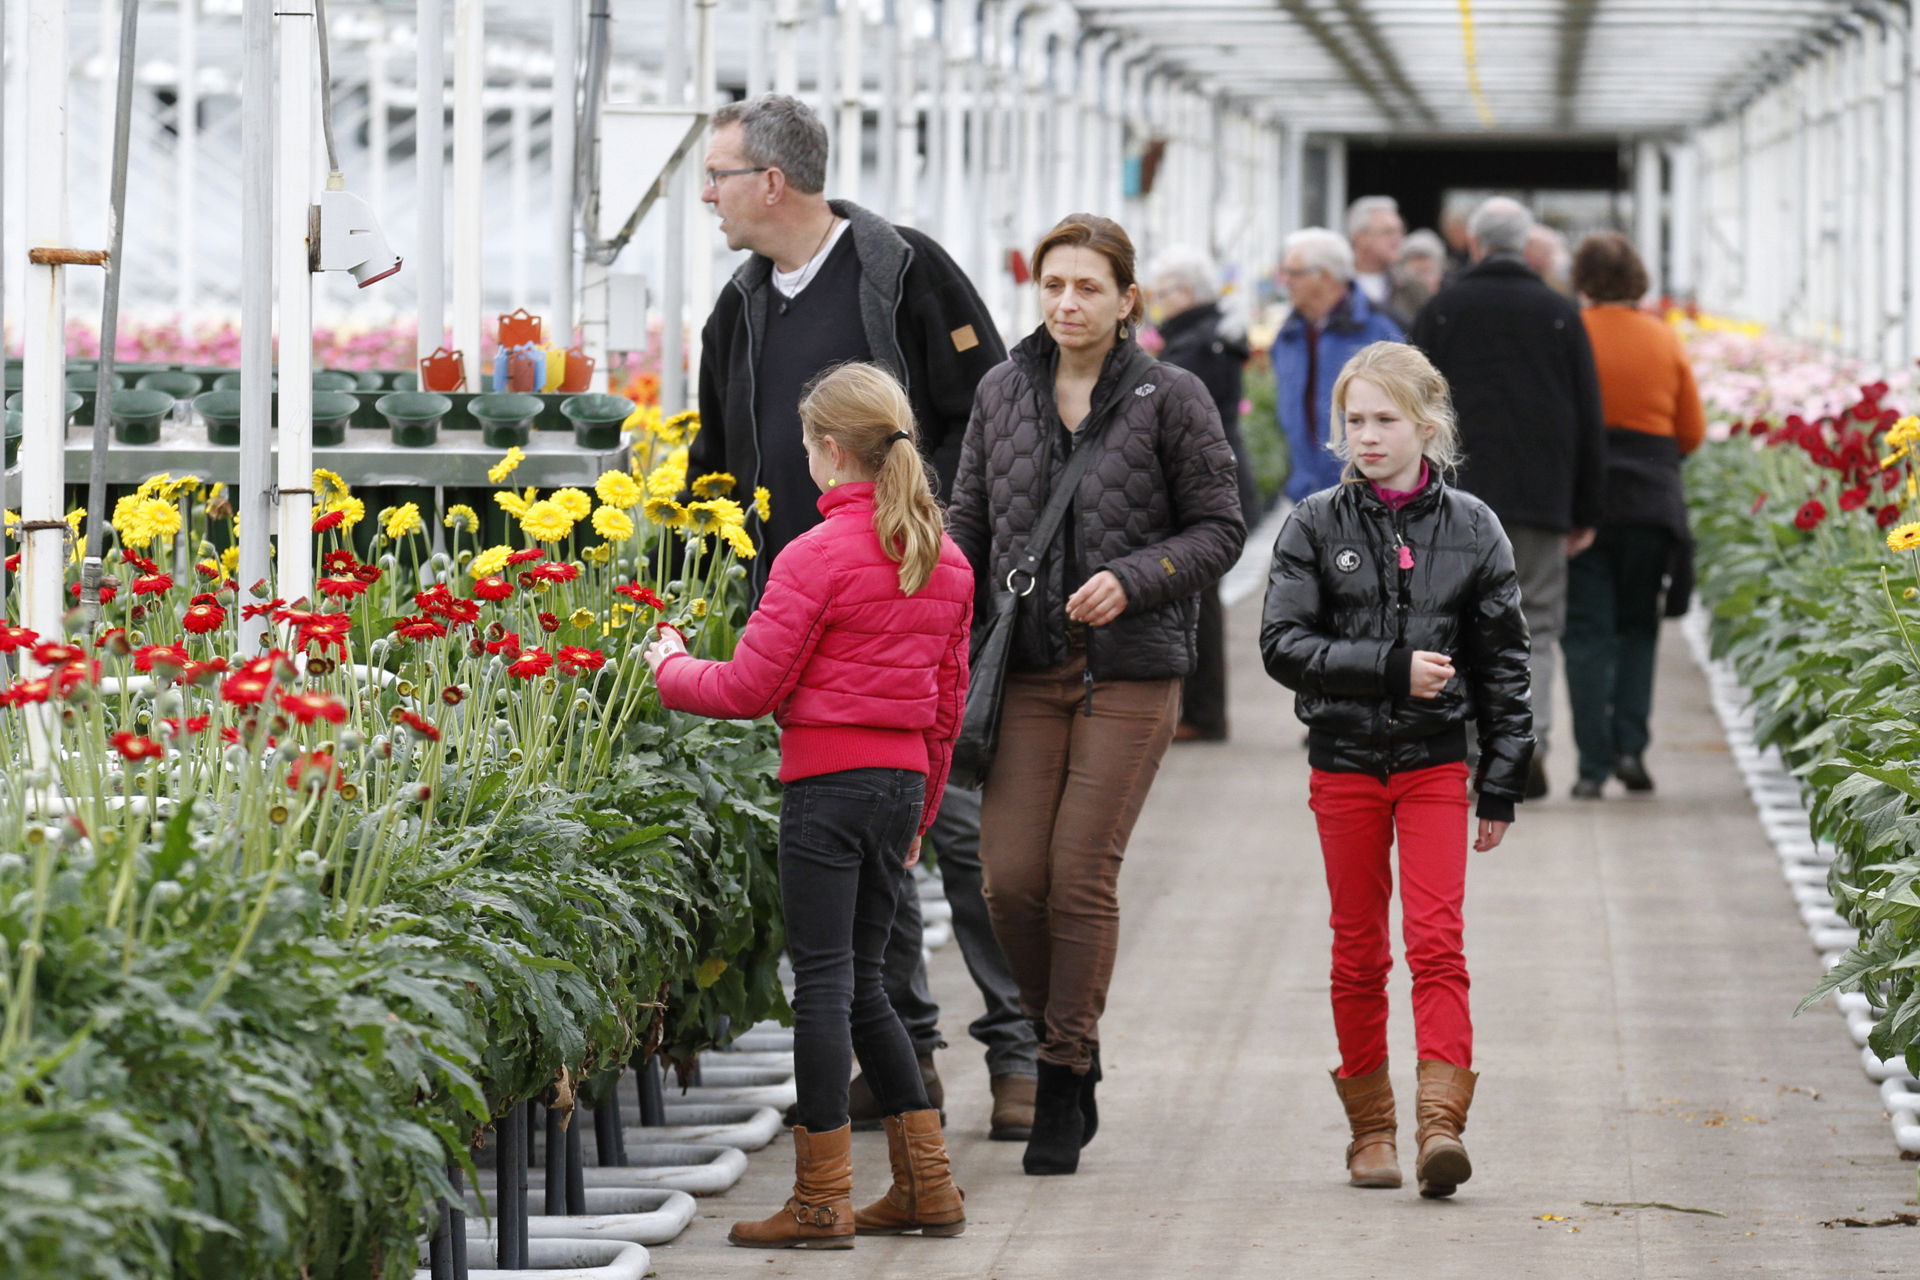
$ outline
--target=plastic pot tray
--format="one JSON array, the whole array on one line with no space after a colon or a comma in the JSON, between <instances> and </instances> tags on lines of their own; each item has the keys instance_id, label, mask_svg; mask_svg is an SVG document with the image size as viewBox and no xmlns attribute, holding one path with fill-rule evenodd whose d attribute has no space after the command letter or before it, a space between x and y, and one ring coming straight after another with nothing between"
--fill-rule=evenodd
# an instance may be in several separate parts
<instances>
[{"instance_id":1,"label":"plastic pot tray","mask_svg":"<svg viewBox=\"0 0 1920 1280\"><path fill-rule=\"evenodd\" d=\"M616 1240L528 1238L528 1270L504 1270L495 1268L495 1251L490 1237L469 1237L469 1280L507 1280L511 1277L538 1275L544 1280L643 1280L650 1268L650 1256L645 1246ZM431 1272L423 1267L415 1272L415 1280L431 1280Z\"/></svg>"},{"instance_id":2,"label":"plastic pot tray","mask_svg":"<svg viewBox=\"0 0 1920 1280\"><path fill-rule=\"evenodd\" d=\"M586 1213L572 1216L529 1215L528 1239L570 1239L625 1242L646 1245L669 1243L687 1227L696 1212L696 1201L685 1191L656 1188L588 1187L585 1192ZM484 1239L491 1243L498 1224L482 1216L477 1195L470 1190L467 1197L467 1228L470 1258L474 1253L474 1241Z\"/></svg>"}]
</instances>

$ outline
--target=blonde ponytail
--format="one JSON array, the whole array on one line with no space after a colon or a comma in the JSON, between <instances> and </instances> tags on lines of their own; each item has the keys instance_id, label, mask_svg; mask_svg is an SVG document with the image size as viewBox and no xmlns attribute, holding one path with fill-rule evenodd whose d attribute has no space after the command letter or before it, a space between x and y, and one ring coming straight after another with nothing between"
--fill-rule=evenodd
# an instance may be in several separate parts
<instances>
[{"instance_id":1,"label":"blonde ponytail","mask_svg":"<svg viewBox=\"0 0 1920 1280\"><path fill-rule=\"evenodd\" d=\"M918 435L910 402L902 386L882 368L850 362L824 372L808 388L799 406L803 432L809 439L831 438L875 474L874 528L885 554L899 565L900 590L910 597L927 584L941 556L944 521L918 447Z\"/></svg>"}]
</instances>

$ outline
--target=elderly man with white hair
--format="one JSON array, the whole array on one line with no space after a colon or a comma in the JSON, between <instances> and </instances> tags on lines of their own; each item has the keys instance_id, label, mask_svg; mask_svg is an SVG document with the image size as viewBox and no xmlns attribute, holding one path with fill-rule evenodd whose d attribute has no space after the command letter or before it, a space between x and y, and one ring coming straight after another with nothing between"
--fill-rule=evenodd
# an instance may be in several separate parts
<instances>
[{"instance_id":1,"label":"elderly man with white hair","mask_svg":"<svg viewBox=\"0 0 1920 1280\"><path fill-rule=\"evenodd\" d=\"M1523 258L1536 222L1527 209L1512 199L1497 197L1480 204L1467 224L1472 265L1462 271L1420 312L1409 339L1424 349L1451 385L1464 454L1456 483L1492 507L1512 544L1532 647L1534 727L1537 743L1528 798L1544 795L1558 643L1565 624L1569 559L1590 545L1603 514L1606 444L1598 376L1578 306L1545 284Z\"/></svg>"},{"instance_id":2,"label":"elderly man with white hair","mask_svg":"<svg viewBox=\"0 0 1920 1280\"><path fill-rule=\"evenodd\" d=\"M1261 505L1249 457L1239 427L1245 365L1251 354L1243 324L1220 305L1217 268L1206 254L1184 246L1173 246L1156 257L1148 272L1151 301L1159 313L1158 332L1163 342L1160 359L1199 376L1215 404L1237 463L1240 504L1249 529L1259 523ZM1196 667L1184 682L1180 725L1176 729L1176 740L1224 741L1228 736L1224 615L1217 588L1200 592Z\"/></svg>"},{"instance_id":3,"label":"elderly man with white hair","mask_svg":"<svg viewBox=\"0 0 1920 1280\"><path fill-rule=\"evenodd\" d=\"M1338 483L1344 463L1328 448L1328 416L1333 385L1350 356L1375 341L1402 341L1402 327L1377 310L1354 284L1355 260L1349 241L1329 229L1316 227L1295 232L1284 242L1283 273L1292 308L1272 347L1278 415L1290 447L1292 469L1286 485L1287 496L1294 501Z\"/></svg>"},{"instance_id":4,"label":"elderly man with white hair","mask_svg":"<svg viewBox=\"0 0 1920 1280\"><path fill-rule=\"evenodd\" d=\"M1394 197L1382 195L1368 195L1351 202L1346 215L1346 230L1355 261L1355 283L1375 309L1383 312L1403 328L1410 323L1411 315L1400 311L1393 304L1395 285L1393 271L1400 258L1405 231L1405 225Z\"/></svg>"}]
</instances>

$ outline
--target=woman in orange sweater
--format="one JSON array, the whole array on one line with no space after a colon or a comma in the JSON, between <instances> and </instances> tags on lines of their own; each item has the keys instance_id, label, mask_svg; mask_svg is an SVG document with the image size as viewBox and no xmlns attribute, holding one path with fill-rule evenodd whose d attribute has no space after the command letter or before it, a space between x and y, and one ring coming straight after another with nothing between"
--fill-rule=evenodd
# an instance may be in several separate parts
<instances>
[{"instance_id":1,"label":"woman in orange sweater","mask_svg":"<svg viewBox=\"0 0 1920 1280\"><path fill-rule=\"evenodd\" d=\"M1575 256L1571 278L1586 307L1583 314L1599 377L1607 430L1608 458L1605 519L1592 546L1569 564L1567 625L1562 638L1579 760L1576 798L1598 799L1610 773L1634 793L1654 789L1644 763L1661 617L1683 614L1693 580L1681 463L1704 439L1704 416L1686 353L1670 325L1637 309L1649 277L1629 239L1610 231L1586 237Z\"/></svg>"}]
</instances>

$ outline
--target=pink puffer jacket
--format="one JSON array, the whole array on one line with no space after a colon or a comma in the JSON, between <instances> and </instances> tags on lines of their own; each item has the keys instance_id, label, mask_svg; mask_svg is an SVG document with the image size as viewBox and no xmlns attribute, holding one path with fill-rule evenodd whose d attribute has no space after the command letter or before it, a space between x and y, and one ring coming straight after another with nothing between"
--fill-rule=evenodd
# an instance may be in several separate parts
<instances>
[{"instance_id":1,"label":"pink puffer jacket","mask_svg":"<svg viewBox=\"0 0 1920 1280\"><path fill-rule=\"evenodd\" d=\"M974 585L970 565L951 538L944 538L941 559L929 582L911 597L901 594L897 564L886 557L872 528L873 484L857 483L834 488L818 500L825 521L789 544L774 561L761 603L750 619L730 663L672 658L658 669L658 688L665 707L718 718L751 719L771 712L782 729L782 782L863 767L897 768L926 773L927 789L920 829L924 833L937 814L965 704Z\"/></svg>"}]
</instances>

